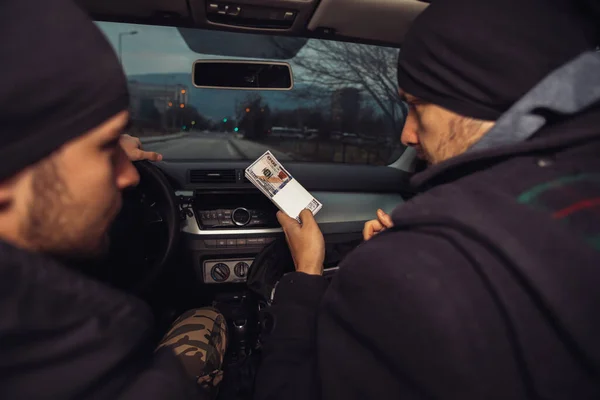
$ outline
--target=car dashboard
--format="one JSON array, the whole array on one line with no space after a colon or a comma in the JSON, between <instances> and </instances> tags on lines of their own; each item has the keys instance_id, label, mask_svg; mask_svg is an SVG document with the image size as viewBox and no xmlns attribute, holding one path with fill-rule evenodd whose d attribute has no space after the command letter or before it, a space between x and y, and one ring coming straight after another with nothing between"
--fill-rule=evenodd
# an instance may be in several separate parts
<instances>
[{"instance_id":1,"label":"car dashboard","mask_svg":"<svg viewBox=\"0 0 600 400\"><path fill-rule=\"evenodd\" d=\"M181 217L181 246L198 285L223 285L244 283L255 257L267 245L278 238L283 238L283 232L276 219L277 208L270 200L243 178L243 162L228 169L208 167L202 163L158 163L160 168L174 187ZM338 174L337 184L330 185L328 190L311 178L313 165L289 165L290 172L323 204L323 209L315 216L326 240L326 252L325 267L328 272L334 271L342 259L362 241L362 230L365 222L374 218L376 209L380 208L388 212L404 201L400 193L372 192L362 192ZM360 185L361 176L359 167L345 168L342 175L352 175L355 183ZM210 182L194 180L200 171L206 171L205 176L212 175ZM216 177L235 176L227 183ZM328 174L320 172L321 179L329 180ZM384 166L383 170L392 170Z\"/></svg>"},{"instance_id":2,"label":"car dashboard","mask_svg":"<svg viewBox=\"0 0 600 400\"><path fill-rule=\"evenodd\" d=\"M240 192L203 193L202 191L177 191L182 217L181 229L183 242L191 255L196 278L204 284L235 283L245 282L247 272L255 257L265 246L283 235L275 217L277 210L261 192L249 190ZM372 219L376 208L390 210L402 200L399 196L387 194L313 192L313 195L323 203L324 207L316 218L326 239L327 257L325 263L326 268L335 268L344 256L361 241L362 229L365 221ZM266 202L258 200L264 198Z\"/></svg>"}]
</instances>

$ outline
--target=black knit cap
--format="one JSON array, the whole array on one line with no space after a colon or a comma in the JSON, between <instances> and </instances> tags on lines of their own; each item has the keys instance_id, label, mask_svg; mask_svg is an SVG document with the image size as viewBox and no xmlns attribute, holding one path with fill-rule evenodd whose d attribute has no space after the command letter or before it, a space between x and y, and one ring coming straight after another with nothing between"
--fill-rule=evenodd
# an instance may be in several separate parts
<instances>
[{"instance_id":1,"label":"black knit cap","mask_svg":"<svg viewBox=\"0 0 600 400\"><path fill-rule=\"evenodd\" d=\"M0 181L8 178L28 166L42 159L70 140L98 126L119 112L128 108L129 99L124 74L112 47L85 12L70 0L1 0L0 5Z\"/></svg>"},{"instance_id":2,"label":"black knit cap","mask_svg":"<svg viewBox=\"0 0 600 400\"><path fill-rule=\"evenodd\" d=\"M600 0L434 0L430 6L415 20L403 44L400 54L398 70L399 87L414 96L468 117L489 120L495 120L549 73L585 51L595 48L598 43L600 27L600 15L596 14Z\"/></svg>"}]
</instances>

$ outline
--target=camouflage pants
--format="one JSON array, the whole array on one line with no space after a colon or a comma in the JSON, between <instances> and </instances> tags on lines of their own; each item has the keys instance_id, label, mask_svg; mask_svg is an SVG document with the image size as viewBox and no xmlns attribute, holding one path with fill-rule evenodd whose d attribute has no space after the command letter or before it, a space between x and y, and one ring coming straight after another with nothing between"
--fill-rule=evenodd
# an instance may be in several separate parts
<instances>
[{"instance_id":1,"label":"camouflage pants","mask_svg":"<svg viewBox=\"0 0 600 400\"><path fill-rule=\"evenodd\" d=\"M181 361L190 377L196 381L200 387L212 396L216 395L218 385L222 379L222 365L226 349L227 337L227 325L225 319L217 310L210 308L199 308L190 310L181 315L173 324L169 331L159 344L158 348L169 347Z\"/></svg>"}]
</instances>

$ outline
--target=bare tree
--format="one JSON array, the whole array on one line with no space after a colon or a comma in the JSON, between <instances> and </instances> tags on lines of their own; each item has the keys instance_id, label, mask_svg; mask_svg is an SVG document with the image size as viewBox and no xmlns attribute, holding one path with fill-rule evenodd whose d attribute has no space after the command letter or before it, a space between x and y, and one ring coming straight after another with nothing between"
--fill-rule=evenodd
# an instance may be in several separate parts
<instances>
[{"instance_id":1,"label":"bare tree","mask_svg":"<svg viewBox=\"0 0 600 400\"><path fill-rule=\"evenodd\" d=\"M320 40L312 40L307 43L300 53L292 61L303 70L298 75L297 83L303 83L308 85L306 89L297 90L299 96L322 103L330 100L325 97L331 93L322 89L336 90L347 87L355 87L368 94L384 115L394 130L398 130L407 111L406 106L402 101L398 92L396 70L398 50L377 46L369 46L344 42Z\"/></svg>"}]
</instances>

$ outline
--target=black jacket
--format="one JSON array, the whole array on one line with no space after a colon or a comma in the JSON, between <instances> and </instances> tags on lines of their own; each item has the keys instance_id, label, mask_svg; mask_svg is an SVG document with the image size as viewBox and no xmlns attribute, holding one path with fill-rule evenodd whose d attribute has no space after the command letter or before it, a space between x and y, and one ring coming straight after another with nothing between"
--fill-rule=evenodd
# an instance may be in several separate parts
<instances>
[{"instance_id":1,"label":"black jacket","mask_svg":"<svg viewBox=\"0 0 600 400\"><path fill-rule=\"evenodd\" d=\"M470 153L452 159L415 176L415 183L430 189L398 207L392 215L396 228L378 235L357 248L343 262L329 287L324 278L292 272L279 281L268 316L273 327L265 338L264 361L257 380L256 399L541 399L599 399L600 391L600 103L584 111L548 125L528 141Z\"/></svg>"},{"instance_id":2,"label":"black jacket","mask_svg":"<svg viewBox=\"0 0 600 400\"><path fill-rule=\"evenodd\" d=\"M152 341L153 318L148 308L137 299L93 281L43 255L27 252L0 241L0 399L89 399L199 399L195 383L188 379L180 363L168 348L155 353Z\"/></svg>"}]
</instances>

